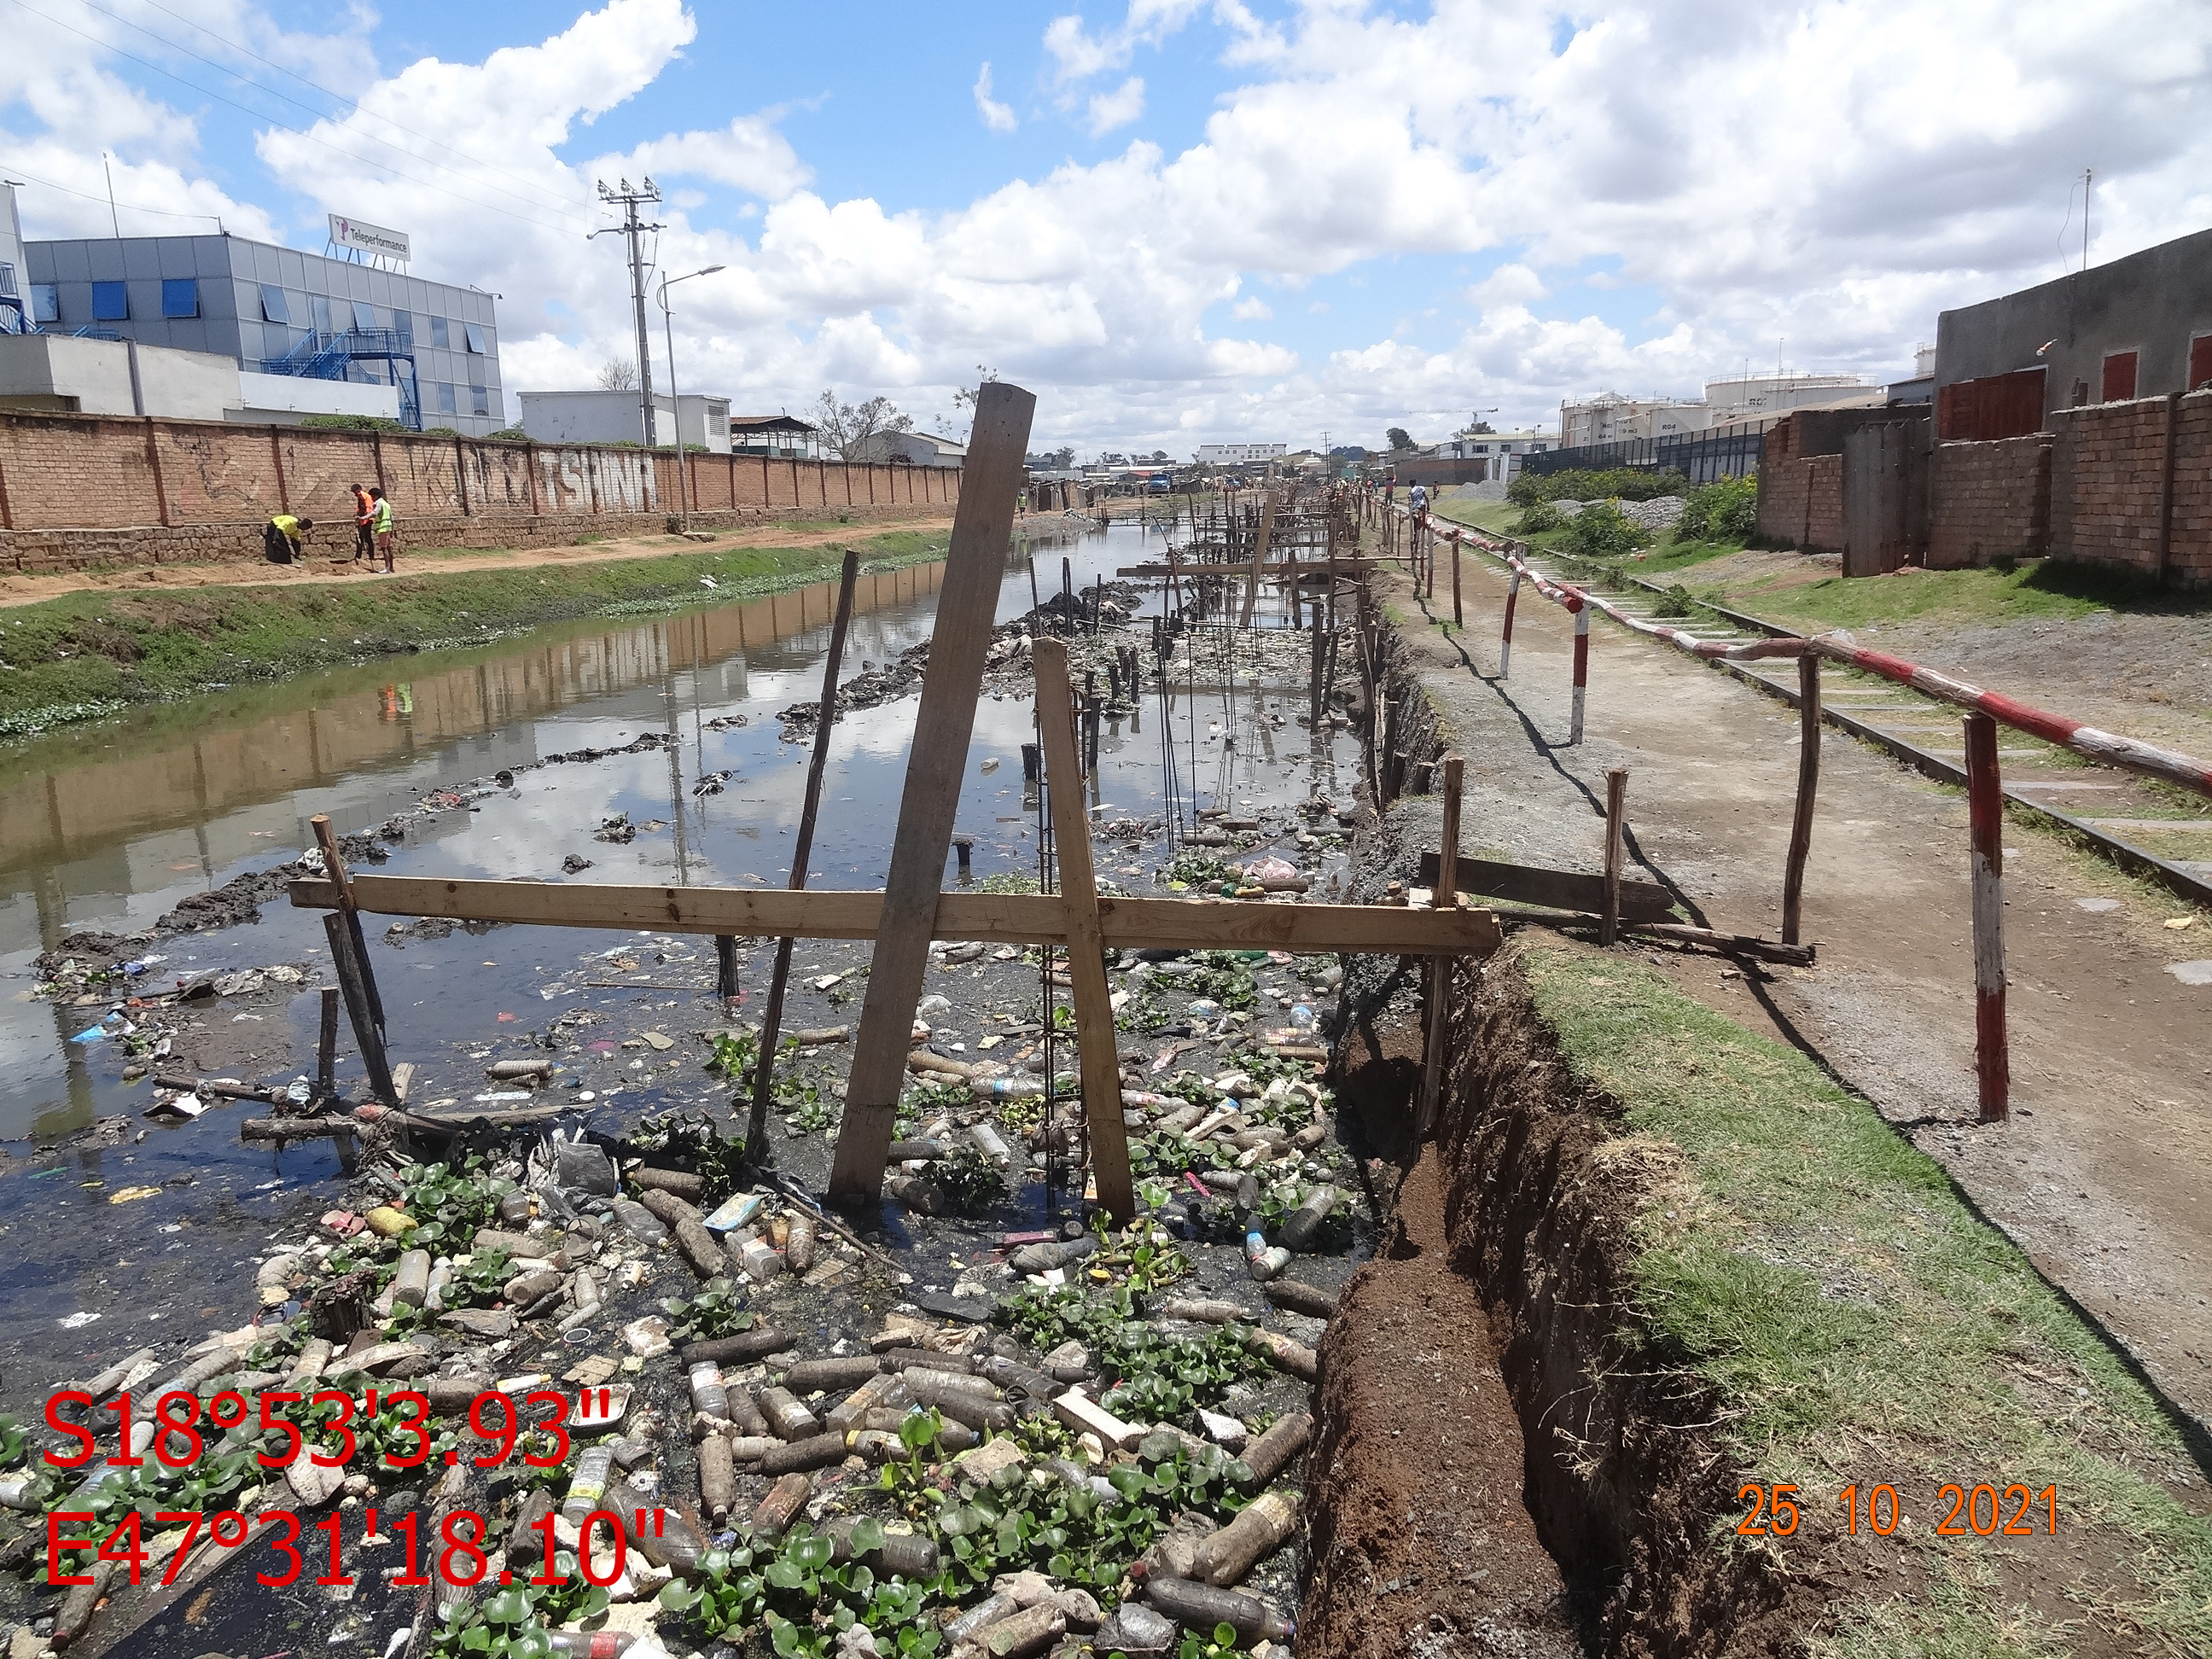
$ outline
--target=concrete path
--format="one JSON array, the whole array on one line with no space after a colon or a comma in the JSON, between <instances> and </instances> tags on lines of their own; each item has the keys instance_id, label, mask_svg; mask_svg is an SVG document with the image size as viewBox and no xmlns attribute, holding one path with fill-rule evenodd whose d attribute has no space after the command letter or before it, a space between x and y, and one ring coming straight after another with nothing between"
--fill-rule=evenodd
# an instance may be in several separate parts
<instances>
[{"instance_id":1,"label":"concrete path","mask_svg":"<svg viewBox=\"0 0 2212 1659\"><path fill-rule=\"evenodd\" d=\"M2007 827L2007 914L2014 1119L2007 1127L1977 1126L1966 807L1962 792L1931 784L1884 755L1829 730L1804 911L1806 936L1820 946L1816 968L1762 970L1662 951L1654 959L1708 1006L1808 1049L1944 1165L1976 1203L2026 1249L2041 1270L2138 1356L2160 1388L2204 1424L2212 1418L2212 981L2189 969L2212 953L2212 919L2033 828ZM1632 855L1652 877L1676 886L1698 921L1724 930L1775 933L1798 758L1795 712L1715 671L1598 617L1593 624L1585 743L1565 749L1571 630L1566 614L1522 587L1509 683L1493 681L1505 583L1496 564L1468 553L1463 570L1468 629L1449 636L1429 622L1402 574L1379 577L1376 594L1400 620L1469 764L1464 851L1594 871L1601 867L1605 770L1626 766ZM1438 602L1449 619L1448 571L1439 571Z\"/></svg>"}]
</instances>

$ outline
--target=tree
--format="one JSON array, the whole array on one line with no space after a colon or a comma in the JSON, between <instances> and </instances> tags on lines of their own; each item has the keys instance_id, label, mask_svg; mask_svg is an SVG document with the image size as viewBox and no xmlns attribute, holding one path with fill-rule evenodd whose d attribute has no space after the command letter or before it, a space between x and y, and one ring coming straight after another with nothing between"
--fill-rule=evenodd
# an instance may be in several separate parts
<instances>
[{"instance_id":1,"label":"tree","mask_svg":"<svg viewBox=\"0 0 2212 1659\"><path fill-rule=\"evenodd\" d=\"M1490 423L1484 420L1477 418L1472 428L1472 433L1476 435L1494 435L1494 429Z\"/></svg>"},{"instance_id":2,"label":"tree","mask_svg":"<svg viewBox=\"0 0 2212 1659\"><path fill-rule=\"evenodd\" d=\"M635 364L623 357L611 356L604 362L597 374L597 385L600 389L609 391L635 391L638 389L638 377Z\"/></svg>"},{"instance_id":3,"label":"tree","mask_svg":"<svg viewBox=\"0 0 2212 1659\"><path fill-rule=\"evenodd\" d=\"M914 422L885 397L879 394L858 404L839 403L833 390L824 390L813 413L823 442L848 461L861 459L869 441L875 436L913 430Z\"/></svg>"},{"instance_id":4,"label":"tree","mask_svg":"<svg viewBox=\"0 0 2212 1659\"><path fill-rule=\"evenodd\" d=\"M1416 446L1408 432L1401 427L1389 428L1386 436L1389 449L1394 452L1413 449Z\"/></svg>"}]
</instances>

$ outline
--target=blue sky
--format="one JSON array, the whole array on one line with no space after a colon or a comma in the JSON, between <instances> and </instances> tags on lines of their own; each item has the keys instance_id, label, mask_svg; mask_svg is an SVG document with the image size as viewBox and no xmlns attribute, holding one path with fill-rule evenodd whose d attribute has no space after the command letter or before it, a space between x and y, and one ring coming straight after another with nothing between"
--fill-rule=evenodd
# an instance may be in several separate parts
<instances>
[{"instance_id":1,"label":"blue sky","mask_svg":"<svg viewBox=\"0 0 2212 1659\"><path fill-rule=\"evenodd\" d=\"M951 393L984 364L1040 392L1039 438L1092 451L1242 438L1376 443L1388 423L1436 438L1480 409L1500 425L1551 422L1561 398L1601 390L1684 396L1744 365L1897 377L1942 309L2058 274L2081 167L2099 168L2097 258L2212 223L2211 8L2160 0L2087 7L2045 3L1581 4L1137 0L1091 8L761 8L607 0L599 5L254 4L249 0L8 0L16 48L0 70L0 143L32 235L104 230L106 151L120 202L219 215L232 229L318 247L327 210L409 229L422 273L497 289L509 387L583 385L628 337L625 277L611 238L587 243L595 176L651 169L666 191L661 268L726 267L679 292L684 380L765 409L883 391L927 423L956 417ZM189 223L125 210L126 231Z\"/></svg>"}]
</instances>

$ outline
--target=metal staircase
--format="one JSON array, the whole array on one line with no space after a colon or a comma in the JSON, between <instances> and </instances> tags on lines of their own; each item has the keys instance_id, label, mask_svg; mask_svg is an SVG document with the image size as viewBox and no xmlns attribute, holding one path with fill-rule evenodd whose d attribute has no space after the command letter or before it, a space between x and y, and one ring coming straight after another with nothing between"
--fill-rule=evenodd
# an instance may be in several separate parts
<instances>
[{"instance_id":1,"label":"metal staircase","mask_svg":"<svg viewBox=\"0 0 2212 1659\"><path fill-rule=\"evenodd\" d=\"M335 332L307 331L284 356L260 360L260 373L333 380L349 380L350 366L360 362L382 362L398 391L401 424L413 430L422 429L422 416L411 337L393 330L351 329ZM398 369L401 363L406 365L404 376Z\"/></svg>"}]
</instances>

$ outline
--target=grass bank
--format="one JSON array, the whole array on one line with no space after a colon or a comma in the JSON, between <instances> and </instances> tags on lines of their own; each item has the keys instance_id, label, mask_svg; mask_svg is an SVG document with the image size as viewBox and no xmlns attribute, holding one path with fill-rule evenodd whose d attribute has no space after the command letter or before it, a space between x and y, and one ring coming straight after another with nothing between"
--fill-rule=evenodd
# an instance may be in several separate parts
<instances>
[{"instance_id":1,"label":"grass bank","mask_svg":"<svg viewBox=\"0 0 2212 1659\"><path fill-rule=\"evenodd\" d=\"M1745 538L1724 537L1709 540L1683 541L1664 533L1637 555L1621 560L1591 560L1572 553L1565 528L1523 536L1516 529L1522 509L1507 502L1447 502L1437 508L1437 516L1494 535L1516 537L1531 547L1573 558L1620 576L1639 576L1650 580L1662 574L1698 565L1743 550Z\"/></svg>"},{"instance_id":2,"label":"grass bank","mask_svg":"<svg viewBox=\"0 0 2212 1659\"><path fill-rule=\"evenodd\" d=\"M372 583L351 577L288 586L80 592L0 612L0 738L21 736L145 702L173 700L244 682L268 681L401 652L473 643L540 624L594 616L634 617L774 592L835 576L842 550L827 543L807 546L704 548L661 557L409 574ZM882 570L944 557L950 526L854 538L867 569Z\"/></svg>"},{"instance_id":3,"label":"grass bank","mask_svg":"<svg viewBox=\"0 0 2212 1659\"><path fill-rule=\"evenodd\" d=\"M1763 575L1725 580L1700 595L1778 622L1817 629L1850 628L1926 620L1966 624L2069 619L2105 611L2143 607L2158 603L2124 574L2044 559L2006 569L1988 567L1942 571L1910 568L1880 577L1846 579L1838 574L1804 580L1804 561L1785 554L1773 556L1780 568Z\"/></svg>"},{"instance_id":4,"label":"grass bank","mask_svg":"<svg viewBox=\"0 0 2212 1659\"><path fill-rule=\"evenodd\" d=\"M2204 1474L2174 1423L2107 1342L2054 1292L2017 1249L1970 1210L1939 1167L1798 1052L1748 1032L1616 954L1534 945L1516 953L1538 1015L1569 1072L1619 1118L1604 1161L1657 1172L1630 1224L1635 1267L1626 1307L1634 1371L1684 1378L1709 1432L1746 1482L1790 1488L1799 1517L1790 1536L1739 1533L1750 1498L1706 1521L1711 1549L1762 1553L1790 1583L1820 1584L1830 1622L1803 1635L1811 1653L1856 1656L2201 1653L2212 1644L2212 1523L2203 1514ZM1891 1492L1871 1521L1865 1508L1877 1486ZM1842 1501L1856 1487L1856 1527Z\"/></svg>"}]
</instances>

